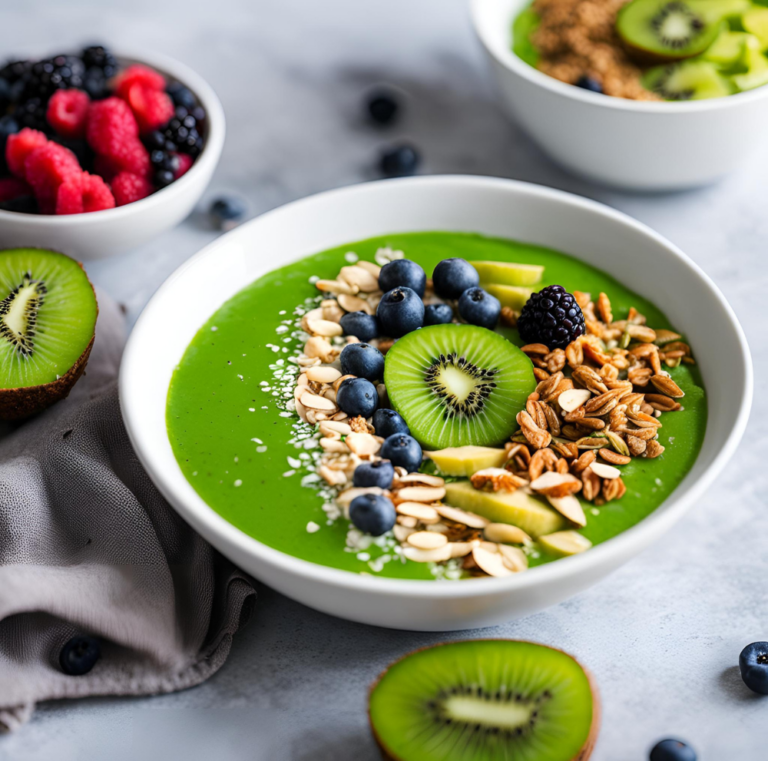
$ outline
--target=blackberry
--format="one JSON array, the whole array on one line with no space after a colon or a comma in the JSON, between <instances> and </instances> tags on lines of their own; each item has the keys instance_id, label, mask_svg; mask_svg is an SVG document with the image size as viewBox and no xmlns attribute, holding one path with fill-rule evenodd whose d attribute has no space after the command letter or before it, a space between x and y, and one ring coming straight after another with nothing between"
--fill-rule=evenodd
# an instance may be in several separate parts
<instances>
[{"instance_id":1,"label":"blackberry","mask_svg":"<svg viewBox=\"0 0 768 761\"><path fill-rule=\"evenodd\" d=\"M12 113L14 119L22 128L26 127L44 132L50 135L51 129L46 117L47 107L47 101L38 97L33 97L16 106Z\"/></svg>"},{"instance_id":2,"label":"blackberry","mask_svg":"<svg viewBox=\"0 0 768 761\"><path fill-rule=\"evenodd\" d=\"M173 118L169 121L164 130L164 134L167 140L175 144L179 152L186 153L195 157L202 151L203 141L198 128L199 120L183 106L177 106Z\"/></svg>"},{"instance_id":3,"label":"blackberry","mask_svg":"<svg viewBox=\"0 0 768 761\"><path fill-rule=\"evenodd\" d=\"M517 324L521 338L527 343L542 343L550 349L563 348L585 332L585 322L583 313L572 295L559 285L552 285L531 296L523 308Z\"/></svg>"},{"instance_id":4,"label":"blackberry","mask_svg":"<svg viewBox=\"0 0 768 761\"><path fill-rule=\"evenodd\" d=\"M52 58L39 61L33 63L26 78L26 83L24 92L27 99L38 97L46 101L57 89L78 88L82 89L84 84L85 66L82 60L76 56L66 55L59 55Z\"/></svg>"},{"instance_id":5,"label":"blackberry","mask_svg":"<svg viewBox=\"0 0 768 761\"><path fill-rule=\"evenodd\" d=\"M25 88L27 75L31 66L31 62L23 60L21 61L11 61L4 65L0 70L0 78L5 84L0 86L4 93L0 100L5 99L5 102L14 103L18 102L22 95Z\"/></svg>"},{"instance_id":6,"label":"blackberry","mask_svg":"<svg viewBox=\"0 0 768 761\"><path fill-rule=\"evenodd\" d=\"M161 189L171 184L175 179L172 171L165 169L159 169L153 173L153 182L156 188Z\"/></svg>"},{"instance_id":7,"label":"blackberry","mask_svg":"<svg viewBox=\"0 0 768 761\"><path fill-rule=\"evenodd\" d=\"M167 170L174 174L179 168L179 163L178 156L163 150L156 149L151 151L150 156L150 160L154 170Z\"/></svg>"},{"instance_id":8,"label":"blackberry","mask_svg":"<svg viewBox=\"0 0 768 761\"><path fill-rule=\"evenodd\" d=\"M110 94L108 84L108 80L118 72L118 62L109 50L101 45L93 45L85 48L82 52L82 58L85 70L83 87L92 99L96 100L104 98Z\"/></svg>"},{"instance_id":9,"label":"blackberry","mask_svg":"<svg viewBox=\"0 0 768 761\"><path fill-rule=\"evenodd\" d=\"M190 89L178 82L172 82L167 85L166 92L171 98L175 106L180 106L186 109L190 114L198 106L197 99Z\"/></svg>"}]
</instances>

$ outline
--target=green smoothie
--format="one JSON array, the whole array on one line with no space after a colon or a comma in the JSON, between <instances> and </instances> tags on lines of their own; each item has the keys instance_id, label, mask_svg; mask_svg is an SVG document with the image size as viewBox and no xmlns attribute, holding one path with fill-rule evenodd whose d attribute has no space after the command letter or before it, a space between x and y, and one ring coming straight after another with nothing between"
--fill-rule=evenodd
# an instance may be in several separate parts
<instances>
[{"instance_id":1,"label":"green smoothie","mask_svg":"<svg viewBox=\"0 0 768 761\"><path fill-rule=\"evenodd\" d=\"M661 310L605 273L570 256L529 244L465 233L431 232L394 234L340 246L270 272L244 288L217 311L196 334L175 371L168 393L167 426L175 456L186 478L209 506L242 531L273 548L308 561L352 572L411 579L434 579L433 569L427 564L396 561L381 563L381 556L388 552L381 538L363 549L346 546L350 523L327 508L330 496L311 466L320 453L311 427L285 408L300 370L291 359L304 346L296 326L301 315L319 301L314 279L334 279L340 268L357 257L371 261L380 248L400 250L430 273L439 260L451 257L545 265L542 286L557 283L569 290L609 294L615 319L624 319L632 306L645 315L653 328L673 329ZM663 503L692 467L704 438L708 407L697 366L682 364L669 372L685 394L682 411L664 414L659 441L666 449L658 459L635 459L621 469L627 495L599 508L582 500L588 522L580 532L597 545L640 522ZM531 566L555 560L540 549L529 560ZM516 329L499 329L511 342L521 344Z\"/></svg>"}]
</instances>

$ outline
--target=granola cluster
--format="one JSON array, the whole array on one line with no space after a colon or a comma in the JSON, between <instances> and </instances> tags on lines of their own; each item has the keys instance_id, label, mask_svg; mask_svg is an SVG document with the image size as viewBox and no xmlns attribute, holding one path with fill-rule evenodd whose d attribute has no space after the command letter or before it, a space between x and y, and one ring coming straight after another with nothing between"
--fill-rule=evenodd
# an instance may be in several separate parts
<instances>
[{"instance_id":1,"label":"granola cluster","mask_svg":"<svg viewBox=\"0 0 768 761\"><path fill-rule=\"evenodd\" d=\"M532 42L540 54L538 68L547 75L573 85L584 75L600 81L605 95L638 100L661 100L657 95L645 89L641 84L642 71L631 60L624 49L615 29L616 14L628 0L534 0L532 7L541 19L540 25L532 35Z\"/></svg>"}]
</instances>

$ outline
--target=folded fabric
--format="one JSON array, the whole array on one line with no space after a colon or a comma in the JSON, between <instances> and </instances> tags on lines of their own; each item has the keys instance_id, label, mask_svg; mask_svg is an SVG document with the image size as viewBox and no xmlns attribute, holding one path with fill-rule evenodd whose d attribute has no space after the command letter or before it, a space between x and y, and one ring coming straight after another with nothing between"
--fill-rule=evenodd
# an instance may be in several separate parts
<instances>
[{"instance_id":1,"label":"folded fabric","mask_svg":"<svg viewBox=\"0 0 768 761\"><path fill-rule=\"evenodd\" d=\"M133 452L120 415L116 379L125 338L124 320L117 306L100 293L100 313L95 344L86 373L66 399L30 421L0 429L0 730L13 730L30 717L36 701L99 695L143 695L173 691L196 685L217 671L227 659L234 633L247 618L256 598L252 581L219 555L176 514L150 481Z\"/></svg>"}]
</instances>

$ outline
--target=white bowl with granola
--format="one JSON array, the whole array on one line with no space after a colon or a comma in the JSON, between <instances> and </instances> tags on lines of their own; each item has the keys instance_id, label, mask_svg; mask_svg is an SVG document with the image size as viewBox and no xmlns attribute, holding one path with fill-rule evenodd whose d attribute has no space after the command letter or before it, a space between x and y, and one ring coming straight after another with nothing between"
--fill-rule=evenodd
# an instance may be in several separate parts
<instances>
[{"instance_id":1,"label":"white bowl with granola","mask_svg":"<svg viewBox=\"0 0 768 761\"><path fill-rule=\"evenodd\" d=\"M627 79L633 77L630 66L607 73L615 79L612 91L621 92L625 97L613 97L560 81L553 66L551 76L526 63L513 50L513 23L531 0L470 0L474 27L487 55L503 107L552 158L568 170L598 182L634 190L668 191L700 186L716 181L757 156L762 148L760 139L744 136L745 125L765 123L768 118L768 87L764 86L724 97L676 102L632 99L652 95ZM606 59L607 42L596 40L579 44L586 47L583 58L597 67L599 55Z\"/></svg>"},{"instance_id":2,"label":"white bowl with granola","mask_svg":"<svg viewBox=\"0 0 768 761\"><path fill-rule=\"evenodd\" d=\"M152 299L133 331L121 368L120 390L125 422L139 458L172 506L212 544L255 577L303 603L333 615L391 628L446 630L491 625L556 603L591 585L653 542L701 497L731 455L746 425L752 394L751 361L743 332L717 287L684 254L654 232L606 206L543 187L489 178L433 177L375 183L324 193L264 215L211 244L174 274ZM552 298L565 308L556 329L566 326L566 337L547 333L525 304L556 313ZM399 330L387 309L405 302L416 310L419 322ZM414 288L385 286L386 271L415 274ZM449 292L461 272L483 284L463 289L457 304ZM377 312L380 332L365 345L354 339ZM379 479L392 462L387 483L361 484L357 476ZM384 430L399 418L411 435ZM363 362L353 374L340 353ZM384 367L367 371L369 357Z\"/></svg>"}]
</instances>

